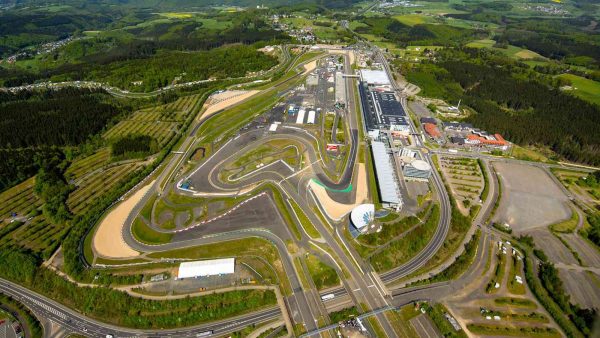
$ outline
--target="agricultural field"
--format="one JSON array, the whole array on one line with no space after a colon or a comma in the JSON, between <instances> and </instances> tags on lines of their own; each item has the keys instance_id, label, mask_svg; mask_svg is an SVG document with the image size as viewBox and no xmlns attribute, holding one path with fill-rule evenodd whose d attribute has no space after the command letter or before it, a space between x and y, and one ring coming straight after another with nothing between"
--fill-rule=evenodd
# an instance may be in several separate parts
<instances>
[{"instance_id":1,"label":"agricultural field","mask_svg":"<svg viewBox=\"0 0 600 338\"><path fill-rule=\"evenodd\" d=\"M9 247L16 246L24 248L40 254L44 257L48 257L56 248L59 244L68 227L61 225L56 225L48 221L41 213L42 200L35 196L33 189L35 178L31 178L22 183L0 194L0 210L2 222L0 222L0 247Z\"/></svg>"},{"instance_id":2,"label":"agricultural field","mask_svg":"<svg viewBox=\"0 0 600 338\"><path fill-rule=\"evenodd\" d=\"M194 108L200 96L196 95L182 97L174 102L164 105L140 110L135 112L128 118L121 121L106 132L103 136L105 139L111 141L129 135L146 135L154 138L158 143L159 147L166 145L173 136L180 131L180 129Z\"/></svg>"},{"instance_id":3,"label":"agricultural field","mask_svg":"<svg viewBox=\"0 0 600 338\"><path fill-rule=\"evenodd\" d=\"M35 182L35 178L31 178L5 191L0 194L0 231L3 229L2 226L9 223L14 220L17 221L23 221L37 210L42 205L42 201L34 195L33 189Z\"/></svg>"},{"instance_id":4,"label":"agricultural field","mask_svg":"<svg viewBox=\"0 0 600 338\"><path fill-rule=\"evenodd\" d=\"M507 243L494 243L492 250L492 261L488 269L480 279L474 281L472 286L451 297L447 304L459 321L474 335L496 336L545 337L560 337L560 331L549 315L537 301L527 287L523 267L522 255Z\"/></svg>"},{"instance_id":5,"label":"agricultural field","mask_svg":"<svg viewBox=\"0 0 600 338\"><path fill-rule=\"evenodd\" d=\"M545 58L537 53L530 50L510 45L509 45L504 48L495 47L496 41L489 39L485 39L481 40L477 40L467 44L466 47L477 48L488 48L497 51L501 52L507 56L519 60L545 60Z\"/></svg>"},{"instance_id":6,"label":"agricultural field","mask_svg":"<svg viewBox=\"0 0 600 338\"><path fill-rule=\"evenodd\" d=\"M84 212L94 203L95 199L119 184L123 178L134 171L141 166L140 162L112 165L92 172L76 182L76 188L69 196L67 200L67 204L69 208L73 213L78 214Z\"/></svg>"},{"instance_id":7,"label":"agricultural field","mask_svg":"<svg viewBox=\"0 0 600 338\"><path fill-rule=\"evenodd\" d=\"M450 185L450 189L455 198L460 203L457 203L460 210L464 215L468 215L471 207L480 203L484 185L483 175L477 161L473 159L446 157L440 157L440 166L446 180Z\"/></svg>"},{"instance_id":8,"label":"agricultural field","mask_svg":"<svg viewBox=\"0 0 600 338\"><path fill-rule=\"evenodd\" d=\"M60 240L68 228L66 226L51 224L41 213L41 207L44 202L35 195L33 189L35 178L30 178L22 183L1 193L0 198L0 247L9 246L9 247L16 246L28 249L45 257L49 256L59 244Z\"/></svg>"}]
</instances>

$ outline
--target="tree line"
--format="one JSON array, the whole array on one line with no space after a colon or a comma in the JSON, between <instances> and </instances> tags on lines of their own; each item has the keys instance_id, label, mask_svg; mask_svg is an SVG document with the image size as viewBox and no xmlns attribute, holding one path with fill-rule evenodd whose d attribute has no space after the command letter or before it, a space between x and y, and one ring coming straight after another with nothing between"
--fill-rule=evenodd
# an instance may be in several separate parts
<instances>
[{"instance_id":1,"label":"tree line","mask_svg":"<svg viewBox=\"0 0 600 338\"><path fill-rule=\"evenodd\" d=\"M111 156L114 158L128 158L143 157L155 153L159 151L158 143L155 138L148 135L127 135L112 142L111 147Z\"/></svg>"}]
</instances>

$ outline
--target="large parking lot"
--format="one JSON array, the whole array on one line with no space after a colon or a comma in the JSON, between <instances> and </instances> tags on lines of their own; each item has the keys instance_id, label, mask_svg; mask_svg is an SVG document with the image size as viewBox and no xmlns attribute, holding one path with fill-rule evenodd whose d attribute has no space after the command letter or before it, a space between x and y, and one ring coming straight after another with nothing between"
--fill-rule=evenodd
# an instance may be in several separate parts
<instances>
[{"instance_id":1,"label":"large parking lot","mask_svg":"<svg viewBox=\"0 0 600 338\"><path fill-rule=\"evenodd\" d=\"M557 223L570 217L571 212L567 204L568 199L561 190L548 175L545 171L535 166L512 163L494 162L493 165L501 181L502 194L500 204L493 221L500 223L508 223L517 233Z\"/></svg>"}]
</instances>

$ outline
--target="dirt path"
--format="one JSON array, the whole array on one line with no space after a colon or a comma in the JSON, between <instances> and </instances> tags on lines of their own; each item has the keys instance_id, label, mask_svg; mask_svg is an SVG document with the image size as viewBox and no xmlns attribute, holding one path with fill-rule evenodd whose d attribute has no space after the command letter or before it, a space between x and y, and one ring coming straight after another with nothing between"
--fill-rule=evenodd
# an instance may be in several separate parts
<instances>
[{"instance_id":1,"label":"dirt path","mask_svg":"<svg viewBox=\"0 0 600 338\"><path fill-rule=\"evenodd\" d=\"M253 96L259 92L258 90L243 91L237 90L227 91L217 94L213 95L205 104L203 108L204 110L199 119L204 119L212 115L221 110L225 109Z\"/></svg>"},{"instance_id":2,"label":"dirt path","mask_svg":"<svg viewBox=\"0 0 600 338\"><path fill-rule=\"evenodd\" d=\"M343 204L335 201L329 197L325 188L313 181L310 182L309 186L314 193L322 207L330 218L337 220L341 219L345 215L349 213L353 208L363 203L368 197L368 191L366 177L366 169L364 163L359 163L358 167L357 176L356 188L355 203L351 204Z\"/></svg>"},{"instance_id":3,"label":"dirt path","mask_svg":"<svg viewBox=\"0 0 600 338\"><path fill-rule=\"evenodd\" d=\"M122 236L122 229L128 216L133 209L149 190L154 185L154 180L147 185L143 187L121 203L108 214L101 222L94 235L92 245L95 253L100 256L108 258L127 258L139 256L140 253L130 248L125 242Z\"/></svg>"}]
</instances>

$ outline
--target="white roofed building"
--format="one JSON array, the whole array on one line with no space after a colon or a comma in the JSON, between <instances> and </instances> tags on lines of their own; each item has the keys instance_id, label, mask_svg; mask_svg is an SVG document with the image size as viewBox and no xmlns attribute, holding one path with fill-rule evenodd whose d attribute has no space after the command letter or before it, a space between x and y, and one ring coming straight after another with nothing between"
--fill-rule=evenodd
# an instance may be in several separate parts
<instances>
[{"instance_id":1,"label":"white roofed building","mask_svg":"<svg viewBox=\"0 0 600 338\"><path fill-rule=\"evenodd\" d=\"M375 208L374 204L361 204L354 208L351 212L350 218L353 226L360 232L364 232L368 230L369 225L373 222L374 218Z\"/></svg>"},{"instance_id":2,"label":"white roofed building","mask_svg":"<svg viewBox=\"0 0 600 338\"><path fill-rule=\"evenodd\" d=\"M370 85L381 86L387 86L392 85L386 72L382 70L377 70L361 69L360 72L361 79L365 82Z\"/></svg>"},{"instance_id":3,"label":"white roofed building","mask_svg":"<svg viewBox=\"0 0 600 338\"><path fill-rule=\"evenodd\" d=\"M395 178L394 170L392 166L391 160L384 142L373 141L371 144L376 174L377 183L378 185L382 204L388 207L399 209L402 205L402 200L400 196L397 182Z\"/></svg>"},{"instance_id":4,"label":"white roofed building","mask_svg":"<svg viewBox=\"0 0 600 338\"><path fill-rule=\"evenodd\" d=\"M222 259L218 259L197 261L185 262L180 264L177 279L212 276L216 275L233 274L235 271L235 258L226 258Z\"/></svg>"}]
</instances>

